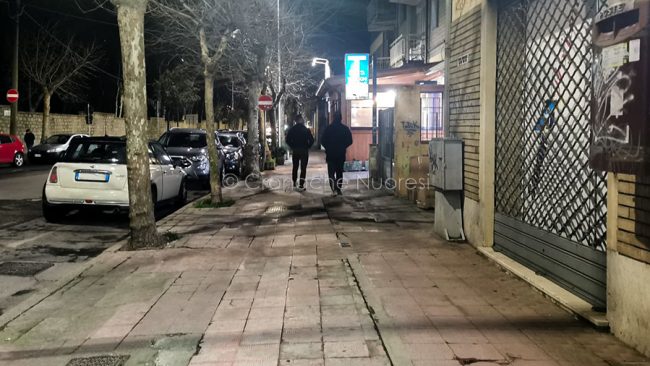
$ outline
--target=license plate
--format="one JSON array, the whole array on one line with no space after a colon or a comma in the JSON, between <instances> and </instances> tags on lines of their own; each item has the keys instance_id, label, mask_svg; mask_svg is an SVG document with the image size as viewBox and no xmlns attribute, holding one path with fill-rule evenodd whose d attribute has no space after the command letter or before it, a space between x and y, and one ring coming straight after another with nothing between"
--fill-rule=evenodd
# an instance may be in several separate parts
<instances>
[{"instance_id":1,"label":"license plate","mask_svg":"<svg viewBox=\"0 0 650 366\"><path fill-rule=\"evenodd\" d=\"M76 181L87 182L98 182L105 183L109 182L110 176L110 174L104 173L96 173L80 172L76 172L75 175L75 179Z\"/></svg>"},{"instance_id":2,"label":"license plate","mask_svg":"<svg viewBox=\"0 0 650 366\"><path fill-rule=\"evenodd\" d=\"M43 155L40 154L34 154L35 157L39 158Z\"/></svg>"}]
</instances>

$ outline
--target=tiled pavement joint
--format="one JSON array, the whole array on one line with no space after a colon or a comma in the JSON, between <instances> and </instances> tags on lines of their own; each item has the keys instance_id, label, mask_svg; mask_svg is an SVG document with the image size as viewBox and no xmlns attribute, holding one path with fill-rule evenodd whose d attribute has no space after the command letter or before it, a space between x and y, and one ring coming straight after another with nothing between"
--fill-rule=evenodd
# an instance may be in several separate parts
<instances>
[{"instance_id":1,"label":"tiled pavement joint","mask_svg":"<svg viewBox=\"0 0 650 366\"><path fill-rule=\"evenodd\" d=\"M384 311L379 299L369 292L364 292L362 288L371 288L371 284L364 271L357 255L350 255L344 260L350 271L355 283L355 287L360 293L365 306L368 311L380 340L383 347L392 366L411 366L412 364L405 348L399 336L394 330L394 326L391 321L389 316Z\"/></svg>"}]
</instances>

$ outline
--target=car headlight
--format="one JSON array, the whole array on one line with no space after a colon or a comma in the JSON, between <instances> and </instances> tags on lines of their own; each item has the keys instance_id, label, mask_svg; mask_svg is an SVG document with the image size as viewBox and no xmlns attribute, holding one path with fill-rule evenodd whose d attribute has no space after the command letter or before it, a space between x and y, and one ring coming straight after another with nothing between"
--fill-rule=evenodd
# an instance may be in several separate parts
<instances>
[{"instance_id":1,"label":"car headlight","mask_svg":"<svg viewBox=\"0 0 650 366\"><path fill-rule=\"evenodd\" d=\"M194 162L202 162L207 161L207 158L203 155L194 155L196 156L191 156L189 159Z\"/></svg>"},{"instance_id":2,"label":"car headlight","mask_svg":"<svg viewBox=\"0 0 650 366\"><path fill-rule=\"evenodd\" d=\"M46 151L48 152L46 153L59 153L65 151L62 149L50 149Z\"/></svg>"}]
</instances>

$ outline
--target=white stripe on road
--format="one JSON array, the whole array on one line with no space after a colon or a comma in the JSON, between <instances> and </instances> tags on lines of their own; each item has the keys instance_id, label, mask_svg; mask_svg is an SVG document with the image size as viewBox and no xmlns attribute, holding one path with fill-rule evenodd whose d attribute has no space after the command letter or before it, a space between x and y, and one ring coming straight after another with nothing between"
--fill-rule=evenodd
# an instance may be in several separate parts
<instances>
[{"instance_id":1,"label":"white stripe on road","mask_svg":"<svg viewBox=\"0 0 650 366\"><path fill-rule=\"evenodd\" d=\"M9 243L2 246L9 248L16 249L24 244L37 240L46 236L50 235L55 231L57 231L57 229L53 229L55 230L47 231L39 235L29 238Z\"/></svg>"}]
</instances>

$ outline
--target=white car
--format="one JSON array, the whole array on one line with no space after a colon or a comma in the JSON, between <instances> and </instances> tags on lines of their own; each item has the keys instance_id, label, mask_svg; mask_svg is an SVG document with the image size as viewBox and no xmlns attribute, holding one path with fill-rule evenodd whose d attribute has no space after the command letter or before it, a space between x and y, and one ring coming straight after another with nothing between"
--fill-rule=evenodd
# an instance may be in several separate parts
<instances>
[{"instance_id":1,"label":"white car","mask_svg":"<svg viewBox=\"0 0 650 366\"><path fill-rule=\"evenodd\" d=\"M46 220L54 222L65 216L65 212L76 208L128 209L129 205L126 158L126 140L122 138L103 137L75 138L61 161L52 167L43 191L43 214ZM186 201L187 195L183 166L174 162L158 142L150 142L149 146L152 198L154 204L164 201L175 201L179 206Z\"/></svg>"}]
</instances>

